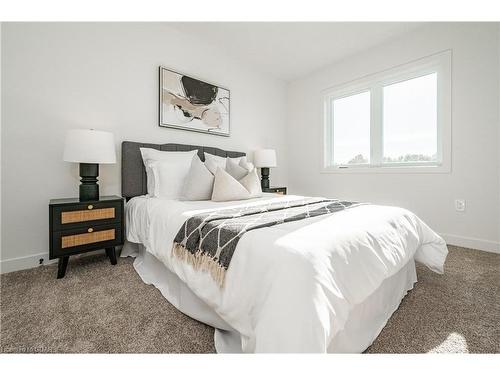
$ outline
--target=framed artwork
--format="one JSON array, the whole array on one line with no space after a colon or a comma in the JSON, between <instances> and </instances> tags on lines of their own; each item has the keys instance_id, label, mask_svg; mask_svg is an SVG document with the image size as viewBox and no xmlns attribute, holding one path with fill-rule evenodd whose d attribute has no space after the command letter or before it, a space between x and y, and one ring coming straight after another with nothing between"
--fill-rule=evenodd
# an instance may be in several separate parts
<instances>
[{"instance_id":1,"label":"framed artwork","mask_svg":"<svg viewBox=\"0 0 500 375\"><path fill-rule=\"evenodd\" d=\"M164 67L159 68L160 91L159 114L160 126L200 132L224 136L230 136L230 91L217 85L168 69Z\"/></svg>"}]
</instances>

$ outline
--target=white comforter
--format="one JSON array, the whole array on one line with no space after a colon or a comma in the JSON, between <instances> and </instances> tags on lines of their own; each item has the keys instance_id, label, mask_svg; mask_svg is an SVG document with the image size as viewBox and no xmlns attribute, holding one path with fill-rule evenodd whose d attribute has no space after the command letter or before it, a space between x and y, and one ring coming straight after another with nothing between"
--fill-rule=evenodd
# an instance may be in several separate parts
<instances>
[{"instance_id":1,"label":"white comforter","mask_svg":"<svg viewBox=\"0 0 500 375\"><path fill-rule=\"evenodd\" d=\"M413 213L401 208L371 205L362 205L336 213L251 231L245 234L239 242L227 273L224 289L219 288L208 273L196 271L189 265L171 255L173 239L186 219L197 213L229 206L255 204L284 198L266 194L263 198L247 201L218 203L209 201L184 202L154 198L136 197L127 203L127 239L132 242L141 243L192 289L194 293L209 305L229 324L241 334L243 352L326 352L332 339L343 327L350 309L373 293L385 279L395 274L413 257L434 271L442 273L447 251L445 242Z\"/></svg>"}]
</instances>

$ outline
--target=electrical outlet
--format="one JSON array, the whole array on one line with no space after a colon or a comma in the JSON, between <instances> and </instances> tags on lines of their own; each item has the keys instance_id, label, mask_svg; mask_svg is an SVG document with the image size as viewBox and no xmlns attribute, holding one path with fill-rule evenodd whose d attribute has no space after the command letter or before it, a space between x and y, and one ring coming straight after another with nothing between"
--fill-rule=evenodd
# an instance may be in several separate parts
<instances>
[{"instance_id":1,"label":"electrical outlet","mask_svg":"<svg viewBox=\"0 0 500 375\"><path fill-rule=\"evenodd\" d=\"M456 211L460 212L464 212L466 207L466 201L463 199L456 199L455 202L455 207Z\"/></svg>"}]
</instances>

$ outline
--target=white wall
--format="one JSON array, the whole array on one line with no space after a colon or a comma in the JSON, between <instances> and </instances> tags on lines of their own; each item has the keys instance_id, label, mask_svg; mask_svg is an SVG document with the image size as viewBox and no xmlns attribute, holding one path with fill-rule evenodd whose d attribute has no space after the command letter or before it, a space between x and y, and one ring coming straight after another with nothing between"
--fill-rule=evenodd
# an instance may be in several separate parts
<instances>
[{"instance_id":1,"label":"white wall","mask_svg":"<svg viewBox=\"0 0 500 375\"><path fill-rule=\"evenodd\" d=\"M73 128L93 128L111 131L115 134L119 158L119 145L123 139L159 143L175 142L215 146L230 150L250 151L263 147L276 148L281 167L274 169L271 176L272 183L286 184L285 121L286 87L284 83L251 70L244 62L234 60L209 44L178 33L164 24L130 24L3 23L2 28L2 175L2 272L36 264L37 258L48 255L48 202L50 198L78 196L78 165L61 161L65 130ZM231 90L231 137L227 138L158 127L158 65L163 65L219 84ZM120 194L120 164L100 167L100 189L102 195Z\"/></svg>"},{"instance_id":2,"label":"white wall","mask_svg":"<svg viewBox=\"0 0 500 375\"><path fill-rule=\"evenodd\" d=\"M499 57L498 24L432 24L390 41L385 44L348 58L290 84L288 92L287 135L289 178L289 190L293 193L312 195L323 195L377 203L402 206L415 212L434 229L442 234L450 243L495 251L499 251L500 206L499 201ZM445 174L320 174L320 163L322 152L321 136L322 128L321 94L322 90L447 49L452 49L452 173ZM467 200L467 211L463 213L454 211L454 201L457 197ZM292 152L294 149L308 152Z\"/></svg>"}]
</instances>

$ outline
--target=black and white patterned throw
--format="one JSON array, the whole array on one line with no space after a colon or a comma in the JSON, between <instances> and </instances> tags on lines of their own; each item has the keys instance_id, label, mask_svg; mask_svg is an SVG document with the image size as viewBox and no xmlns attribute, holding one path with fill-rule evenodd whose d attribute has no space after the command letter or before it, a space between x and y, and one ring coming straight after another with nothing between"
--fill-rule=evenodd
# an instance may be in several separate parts
<instances>
[{"instance_id":1,"label":"black and white patterned throw","mask_svg":"<svg viewBox=\"0 0 500 375\"><path fill-rule=\"evenodd\" d=\"M249 231L273 226L285 223L334 213L359 204L354 202L317 198L306 198L298 200L282 200L260 205L248 205L230 209L222 209L193 216L184 222L174 240L173 255L192 265L195 269L208 271L221 288L224 284L225 274L229 266L237 245L242 236Z\"/></svg>"}]
</instances>

